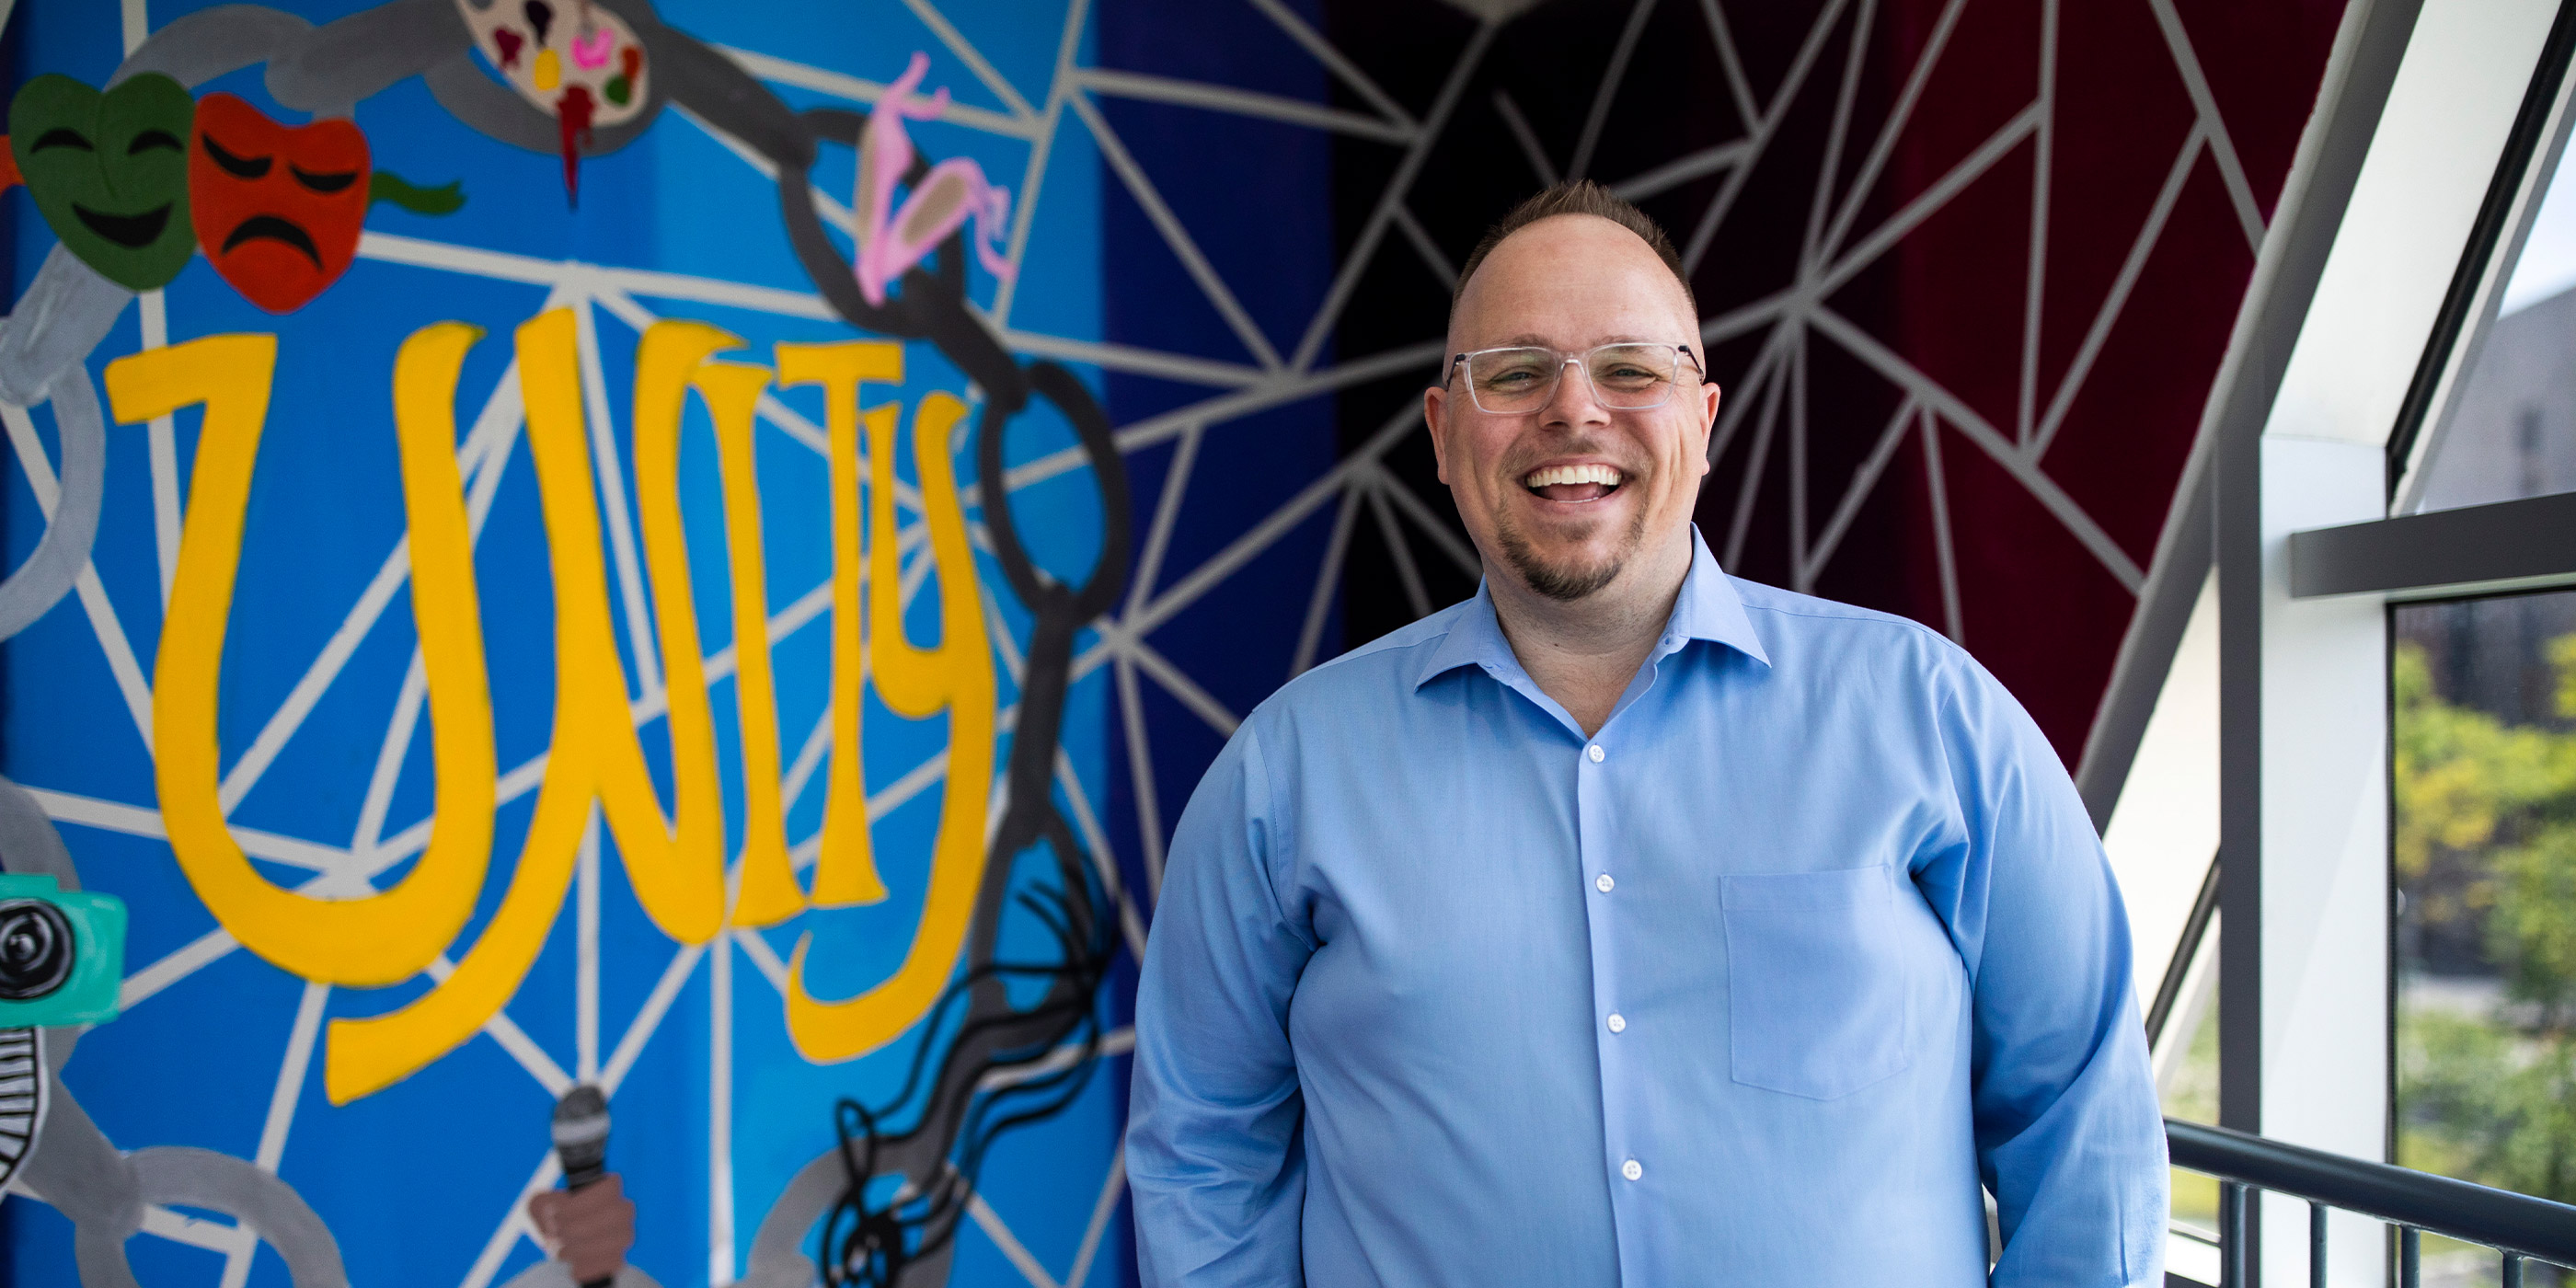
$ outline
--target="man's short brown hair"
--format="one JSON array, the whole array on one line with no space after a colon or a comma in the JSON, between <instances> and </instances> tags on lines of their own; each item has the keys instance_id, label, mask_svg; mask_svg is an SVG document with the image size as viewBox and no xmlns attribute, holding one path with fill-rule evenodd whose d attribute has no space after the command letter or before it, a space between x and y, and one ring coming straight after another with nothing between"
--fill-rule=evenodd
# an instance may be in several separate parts
<instances>
[{"instance_id":1,"label":"man's short brown hair","mask_svg":"<svg viewBox=\"0 0 2576 1288\"><path fill-rule=\"evenodd\" d=\"M1696 317L1696 301L1681 259L1661 225L1637 207L1590 179L1555 184L1519 203L1488 230L1463 263L1453 295L1453 311L1469 280L1497 245L1512 234L1536 222L1561 215L1588 215L1606 219L1634 233L1653 251L1671 273Z\"/></svg>"}]
</instances>

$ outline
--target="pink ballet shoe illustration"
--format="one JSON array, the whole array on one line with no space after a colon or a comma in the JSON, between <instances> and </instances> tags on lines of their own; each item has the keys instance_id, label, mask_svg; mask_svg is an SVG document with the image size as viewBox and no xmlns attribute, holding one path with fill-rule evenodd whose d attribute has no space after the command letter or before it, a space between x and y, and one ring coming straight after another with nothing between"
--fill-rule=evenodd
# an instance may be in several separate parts
<instances>
[{"instance_id":1,"label":"pink ballet shoe illustration","mask_svg":"<svg viewBox=\"0 0 2576 1288\"><path fill-rule=\"evenodd\" d=\"M1009 211L1009 190L991 184L973 160L955 157L935 164L895 210L893 194L916 157L902 120L934 120L950 101L945 87L924 98L914 93L929 67L926 55L916 51L903 75L880 98L863 132L853 206L863 222L853 271L869 304L882 306L886 288L971 218L976 224L975 244L979 259L992 274L1007 281L1015 274L997 242Z\"/></svg>"}]
</instances>

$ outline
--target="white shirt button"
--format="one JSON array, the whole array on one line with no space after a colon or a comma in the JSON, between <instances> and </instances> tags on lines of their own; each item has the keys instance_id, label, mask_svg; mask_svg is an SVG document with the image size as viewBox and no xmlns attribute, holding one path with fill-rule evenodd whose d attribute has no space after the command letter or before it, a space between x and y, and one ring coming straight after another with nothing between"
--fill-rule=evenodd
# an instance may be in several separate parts
<instances>
[{"instance_id":1,"label":"white shirt button","mask_svg":"<svg viewBox=\"0 0 2576 1288\"><path fill-rule=\"evenodd\" d=\"M1641 1164L1636 1159L1629 1159L1622 1164L1621 1173L1625 1179L1633 1182L1641 1179L1643 1171Z\"/></svg>"},{"instance_id":2,"label":"white shirt button","mask_svg":"<svg viewBox=\"0 0 2576 1288\"><path fill-rule=\"evenodd\" d=\"M1589 746L1586 753L1589 759L1596 764L1604 761L1606 753L1603 748L1596 743Z\"/></svg>"},{"instance_id":3,"label":"white shirt button","mask_svg":"<svg viewBox=\"0 0 2576 1288\"><path fill-rule=\"evenodd\" d=\"M1597 876L1594 884L1597 890L1603 893L1607 893L1613 890L1615 882L1611 876L1605 873Z\"/></svg>"},{"instance_id":4,"label":"white shirt button","mask_svg":"<svg viewBox=\"0 0 2576 1288\"><path fill-rule=\"evenodd\" d=\"M1606 1025L1613 1034L1624 1032L1627 1023L1622 1015L1614 1013L1607 1017Z\"/></svg>"}]
</instances>

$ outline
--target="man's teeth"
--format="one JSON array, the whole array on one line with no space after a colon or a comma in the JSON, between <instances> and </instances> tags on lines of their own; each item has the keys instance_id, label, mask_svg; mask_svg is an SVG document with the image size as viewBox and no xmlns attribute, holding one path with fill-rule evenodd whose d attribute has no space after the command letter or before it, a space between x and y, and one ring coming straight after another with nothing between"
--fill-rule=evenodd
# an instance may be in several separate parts
<instances>
[{"instance_id":1,"label":"man's teeth","mask_svg":"<svg viewBox=\"0 0 2576 1288\"><path fill-rule=\"evenodd\" d=\"M1533 489L1557 485L1593 483L1616 488L1622 481L1622 474L1613 467L1599 464L1579 464L1544 468L1532 472L1524 478L1524 486Z\"/></svg>"}]
</instances>

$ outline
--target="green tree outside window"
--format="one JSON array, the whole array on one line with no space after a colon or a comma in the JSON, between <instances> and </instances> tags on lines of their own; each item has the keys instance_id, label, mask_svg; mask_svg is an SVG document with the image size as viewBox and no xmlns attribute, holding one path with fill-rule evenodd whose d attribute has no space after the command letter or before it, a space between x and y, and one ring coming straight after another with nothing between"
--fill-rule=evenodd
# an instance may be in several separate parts
<instances>
[{"instance_id":1,"label":"green tree outside window","mask_svg":"<svg viewBox=\"0 0 2576 1288\"><path fill-rule=\"evenodd\" d=\"M2555 715L2572 726L2521 722L2445 698L2421 642L2401 639L2392 658L2393 852L2401 903L2400 1004L2397 1025L2398 1162L2407 1166L2565 1202L2576 1202L2576 633L2549 639L2541 650L2555 677ZM2423 955L2406 950L2410 942L2448 944L2453 971L2468 959L2478 974L2446 981L2423 972Z\"/></svg>"}]
</instances>

